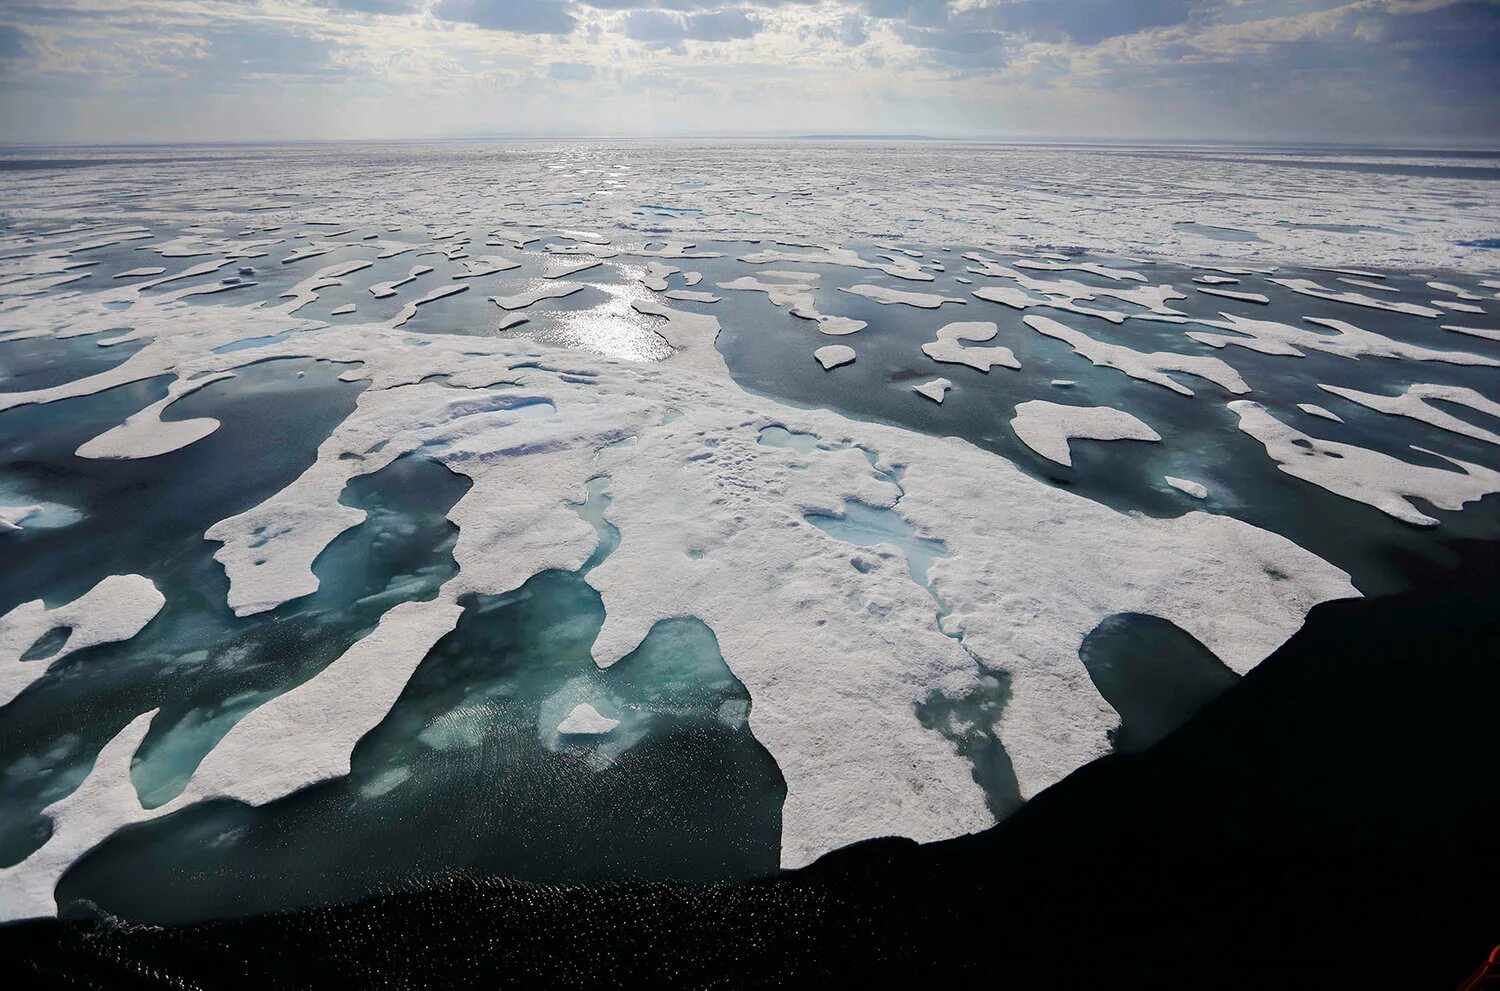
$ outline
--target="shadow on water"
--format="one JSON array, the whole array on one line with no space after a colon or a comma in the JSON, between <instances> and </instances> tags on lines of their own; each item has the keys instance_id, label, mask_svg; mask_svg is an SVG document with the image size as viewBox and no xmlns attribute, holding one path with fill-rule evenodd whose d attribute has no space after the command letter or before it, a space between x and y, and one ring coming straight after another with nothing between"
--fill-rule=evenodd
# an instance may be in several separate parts
<instances>
[{"instance_id":1,"label":"shadow on water","mask_svg":"<svg viewBox=\"0 0 1500 991\"><path fill-rule=\"evenodd\" d=\"M1240 678L1200 642L1168 620L1144 614L1117 614L1104 619L1084 640L1079 654L1101 696L1120 714L1121 724L1112 735L1116 751L1128 753L1146 749L1176 729L1207 704L1237 684Z\"/></svg>"}]
</instances>

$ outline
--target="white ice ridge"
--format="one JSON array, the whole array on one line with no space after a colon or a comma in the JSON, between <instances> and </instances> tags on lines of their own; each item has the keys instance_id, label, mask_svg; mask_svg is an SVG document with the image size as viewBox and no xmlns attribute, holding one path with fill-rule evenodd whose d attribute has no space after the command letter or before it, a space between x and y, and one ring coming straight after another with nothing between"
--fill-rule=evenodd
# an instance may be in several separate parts
<instances>
[{"instance_id":1,"label":"white ice ridge","mask_svg":"<svg viewBox=\"0 0 1500 991\"><path fill-rule=\"evenodd\" d=\"M1207 487L1200 483L1186 479L1167 475L1163 479L1173 488L1183 492L1193 498L1200 500L1206 499L1208 492Z\"/></svg>"},{"instance_id":2,"label":"white ice ridge","mask_svg":"<svg viewBox=\"0 0 1500 991\"><path fill-rule=\"evenodd\" d=\"M557 733L569 735L606 735L619 725L619 720L603 716L591 703L580 703L572 709L557 727Z\"/></svg>"},{"instance_id":3,"label":"white ice ridge","mask_svg":"<svg viewBox=\"0 0 1500 991\"><path fill-rule=\"evenodd\" d=\"M152 581L140 575L115 575L103 579L84 595L68 603L49 609L40 598L19 605L0 618L0 706L7 704L29 685L44 674L52 661L86 648L133 638L160 610L166 601ZM60 627L70 631L65 643L49 657L22 662L21 657L44 635Z\"/></svg>"},{"instance_id":4,"label":"white ice ridge","mask_svg":"<svg viewBox=\"0 0 1500 991\"><path fill-rule=\"evenodd\" d=\"M1168 372L1191 375L1214 383L1234 394L1246 394L1250 388L1231 366L1216 357L1183 355L1172 352L1143 353L1123 346L1102 342L1052 319L1030 314L1022 320L1039 333L1067 342L1076 353L1090 360L1095 366L1113 368L1131 377L1159 385L1184 395L1193 396L1193 392L1169 376Z\"/></svg>"},{"instance_id":5,"label":"white ice ridge","mask_svg":"<svg viewBox=\"0 0 1500 991\"><path fill-rule=\"evenodd\" d=\"M1126 411L1108 407L1081 407L1034 400L1019 404L1010 425L1018 438L1039 455L1065 466L1072 465L1069 443L1070 439L1160 441L1161 437L1150 426Z\"/></svg>"},{"instance_id":6,"label":"white ice ridge","mask_svg":"<svg viewBox=\"0 0 1500 991\"><path fill-rule=\"evenodd\" d=\"M1420 497L1440 509L1457 510L1487 494L1500 491L1500 472L1414 447L1459 467L1461 472L1413 464L1367 448L1310 437L1280 422L1258 403L1237 400L1228 405L1239 416L1239 428L1260 442L1282 471L1344 497L1367 504L1401 520L1420 526L1437 526L1439 521L1418 510L1410 499Z\"/></svg>"},{"instance_id":7,"label":"white ice ridge","mask_svg":"<svg viewBox=\"0 0 1500 991\"><path fill-rule=\"evenodd\" d=\"M150 810L143 808L130 776L131 759L144 738L155 711L138 716L100 752L89 775L73 793L45 809L54 829L47 843L20 863L0 870L0 923L55 914L54 889L59 878L78 858L124 826L160 817L203 800L229 798L260 806L311 785L348 774L353 746L385 717L414 670L436 642L454 627L462 610L452 601L406 602L386 612L375 629L311 679L256 708L237 722L197 767L183 792L169 803Z\"/></svg>"},{"instance_id":8,"label":"white ice ridge","mask_svg":"<svg viewBox=\"0 0 1500 991\"><path fill-rule=\"evenodd\" d=\"M1493 417L1500 417L1500 404L1488 399L1473 389L1455 386L1417 383L1410 385L1404 393L1394 397L1323 384L1318 385L1320 389L1366 407L1388 414L1408 417L1439 428L1492 444L1500 445L1500 435L1460 419L1431 404L1434 400L1463 405Z\"/></svg>"},{"instance_id":9,"label":"white ice ridge","mask_svg":"<svg viewBox=\"0 0 1500 991\"><path fill-rule=\"evenodd\" d=\"M842 365L851 363L856 360L856 353L853 348L843 345L830 345L816 349L813 356L826 371Z\"/></svg>"},{"instance_id":10,"label":"white ice ridge","mask_svg":"<svg viewBox=\"0 0 1500 991\"><path fill-rule=\"evenodd\" d=\"M589 479L607 474L620 547L588 575L606 609L594 659L607 666L635 649L658 620L696 615L714 631L725 660L753 698L749 726L780 766L789 790L783 811L782 863L796 867L846 843L884 834L935 840L983 828L993 820L968 760L917 718L916 707L936 690L955 698L973 690L985 669L1008 673L1012 693L995 728L1027 797L1108 750L1116 718L1077 657L1081 641L1107 615L1135 611L1160 616L1194 635L1237 671L1248 670L1299 628L1314 603L1356 594L1345 574L1285 539L1227 517L1197 513L1161 520L1130 516L1031 477L1006 460L963 441L776 403L735 386L714 343L718 321L641 299L631 305L664 321L657 331L677 352L664 362L633 362L547 348L514 338L408 334L384 323L347 323L296 334L297 317L259 307L176 307L146 298L132 305L131 323L148 343L119 368L64 387L74 396L165 373L189 378L265 359L303 357L350 364L343 377L370 383L304 474L258 506L213 526L236 612L260 611L317 588L311 563L361 513L336 501L348 481L415 451L471 478L473 485L447 514L460 530L453 553L459 569L430 608L442 610L466 593L503 594L546 568L578 569L595 549L598 534L573 510ZM943 540L949 553L931 565L929 582L950 610L938 630L929 592L913 582L899 549L854 547L806 521L808 514L838 515L851 500L897 510L918 532ZM24 312L41 326L119 325L95 296L27 299ZM318 748L330 725L347 721L338 695L277 749ZM760 443L760 432L771 425L820 438L810 454ZM241 744L204 761L250 781L255 757ZM250 334L279 338L252 352L212 350Z\"/></svg>"},{"instance_id":11,"label":"white ice ridge","mask_svg":"<svg viewBox=\"0 0 1500 991\"><path fill-rule=\"evenodd\" d=\"M964 304L966 300L955 297L947 297L937 294L905 291L867 284L859 284L854 286L840 289L840 291L868 298L882 304L904 304L920 308L935 309L946 303Z\"/></svg>"},{"instance_id":12,"label":"white ice ridge","mask_svg":"<svg viewBox=\"0 0 1500 991\"><path fill-rule=\"evenodd\" d=\"M1500 366L1500 360L1465 352L1438 350L1400 341L1367 331L1342 321L1322 318L1305 318L1308 322L1335 331L1329 334L1274 321L1247 318L1223 312L1219 321L1193 320L1195 324L1231 330L1233 335L1213 334L1189 330L1185 336L1218 349L1233 345L1271 355L1304 356L1303 349L1321 351L1347 358L1371 356L1466 365Z\"/></svg>"},{"instance_id":13,"label":"white ice ridge","mask_svg":"<svg viewBox=\"0 0 1500 991\"><path fill-rule=\"evenodd\" d=\"M991 340L998 334L998 325L992 322L953 322L939 329L936 340L923 344L922 351L937 362L963 364L986 373L996 364L1018 370L1022 366L1008 347L999 346L978 348L965 346L964 341L980 343Z\"/></svg>"},{"instance_id":14,"label":"white ice ridge","mask_svg":"<svg viewBox=\"0 0 1500 991\"><path fill-rule=\"evenodd\" d=\"M915 392L939 404L943 403L947 392L952 386L952 382L945 378L938 378L913 387Z\"/></svg>"},{"instance_id":15,"label":"white ice ridge","mask_svg":"<svg viewBox=\"0 0 1500 991\"><path fill-rule=\"evenodd\" d=\"M1330 290L1311 280L1270 278L1268 281L1307 296L1359 306L1425 317L1439 317L1442 310L1417 304L1376 299L1359 293Z\"/></svg>"}]
</instances>

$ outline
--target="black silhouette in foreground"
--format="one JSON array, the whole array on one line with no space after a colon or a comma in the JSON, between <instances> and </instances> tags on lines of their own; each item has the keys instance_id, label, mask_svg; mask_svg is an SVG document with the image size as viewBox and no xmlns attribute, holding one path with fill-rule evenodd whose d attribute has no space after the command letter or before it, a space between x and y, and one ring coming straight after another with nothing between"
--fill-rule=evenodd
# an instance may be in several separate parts
<instances>
[{"instance_id":1,"label":"black silhouette in foreground","mask_svg":"<svg viewBox=\"0 0 1500 991\"><path fill-rule=\"evenodd\" d=\"M1154 748L1087 766L985 833L927 846L899 840L875 840L832 854L807 869L760 882L707 887L652 884L573 888L460 877L354 904L167 929L91 921L45 921L0 928L0 972L9 987L110 988L607 987L947 986L1196 988L1457 988L1500 942L1500 707L1500 555L1493 544L1456 546L1464 563L1451 570L1428 568L1416 593L1317 606L1304 629L1238 685Z\"/></svg>"}]
</instances>

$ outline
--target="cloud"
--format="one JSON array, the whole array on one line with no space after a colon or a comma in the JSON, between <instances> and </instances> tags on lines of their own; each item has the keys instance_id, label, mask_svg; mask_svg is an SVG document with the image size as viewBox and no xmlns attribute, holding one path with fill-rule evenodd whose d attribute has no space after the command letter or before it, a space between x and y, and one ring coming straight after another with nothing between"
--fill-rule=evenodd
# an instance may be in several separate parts
<instances>
[{"instance_id":1,"label":"cloud","mask_svg":"<svg viewBox=\"0 0 1500 991\"><path fill-rule=\"evenodd\" d=\"M687 40L713 43L747 39L758 33L763 26L760 16L742 9L732 8L698 13L682 14L657 9L633 10L624 19L623 26L625 35L633 40L658 45L671 45Z\"/></svg>"},{"instance_id":2,"label":"cloud","mask_svg":"<svg viewBox=\"0 0 1500 991\"><path fill-rule=\"evenodd\" d=\"M425 5L423 0L314 0L324 6L373 14L396 15L405 15L419 12Z\"/></svg>"},{"instance_id":3,"label":"cloud","mask_svg":"<svg viewBox=\"0 0 1500 991\"><path fill-rule=\"evenodd\" d=\"M546 35L566 35L573 31L577 23L570 0L438 0L429 10L437 19L471 24L481 28L516 33Z\"/></svg>"},{"instance_id":4,"label":"cloud","mask_svg":"<svg viewBox=\"0 0 1500 991\"><path fill-rule=\"evenodd\" d=\"M562 81L588 81L595 77L596 71L593 66L585 63L571 62L553 62L548 67L547 74L549 78Z\"/></svg>"}]
</instances>

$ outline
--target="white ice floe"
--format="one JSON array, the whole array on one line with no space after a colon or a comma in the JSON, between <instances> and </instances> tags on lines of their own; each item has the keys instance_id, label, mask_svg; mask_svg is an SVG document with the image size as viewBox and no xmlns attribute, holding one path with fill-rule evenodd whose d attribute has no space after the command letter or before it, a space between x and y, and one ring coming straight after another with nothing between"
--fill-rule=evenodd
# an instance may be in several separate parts
<instances>
[{"instance_id":1,"label":"white ice floe","mask_svg":"<svg viewBox=\"0 0 1500 991\"><path fill-rule=\"evenodd\" d=\"M854 286L840 289L840 291L868 298L882 304L903 304L920 308L935 309L946 303L965 304L965 299L954 297L947 297L936 294L897 290L886 287L864 284L859 284Z\"/></svg>"},{"instance_id":2,"label":"white ice floe","mask_svg":"<svg viewBox=\"0 0 1500 991\"><path fill-rule=\"evenodd\" d=\"M1071 439L1160 441L1161 437L1150 426L1126 411L1108 407L1081 407L1034 400L1019 404L1010 425L1018 438L1039 455L1064 466L1072 466L1069 444Z\"/></svg>"},{"instance_id":3,"label":"white ice floe","mask_svg":"<svg viewBox=\"0 0 1500 991\"><path fill-rule=\"evenodd\" d=\"M1432 305L1448 311L1461 313L1483 315L1487 312L1477 304L1449 300L1432 300Z\"/></svg>"},{"instance_id":4,"label":"white ice floe","mask_svg":"<svg viewBox=\"0 0 1500 991\"><path fill-rule=\"evenodd\" d=\"M1418 510L1410 499L1420 497L1440 509L1457 510L1487 494L1500 491L1500 472L1440 455L1434 455L1458 467L1460 471L1416 465L1369 449L1310 437L1280 422L1258 403L1237 400L1228 405L1239 416L1239 428L1262 443L1282 471L1344 497L1367 504L1401 520L1420 526L1436 526L1440 521Z\"/></svg>"},{"instance_id":5,"label":"white ice floe","mask_svg":"<svg viewBox=\"0 0 1500 991\"><path fill-rule=\"evenodd\" d=\"M165 397L127 418L124 422L84 443L75 452L78 457L93 459L140 459L158 456L193 444L218 430L220 423L217 419L206 417L168 421L161 418L163 411L178 400L214 382L233 377L232 372L220 372L189 380L177 379L172 382Z\"/></svg>"},{"instance_id":6,"label":"white ice floe","mask_svg":"<svg viewBox=\"0 0 1500 991\"><path fill-rule=\"evenodd\" d=\"M1109 267L1095 263L1080 262L1071 260L1042 260L1023 258L1013 263L1015 268L1032 270L1053 271L1079 271L1118 281L1147 282L1146 277L1139 272Z\"/></svg>"},{"instance_id":7,"label":"white ice floe","mask_svg":"<svg viewBox=\"0 0 1500 991\"><path fill-rule=\"evenodd\" d=\"M1267 281L1284 287L1302 295L1359 306L1431 318L1441 315L1441 310L1419 304L1387 301L1373 298L1359 293L1330 290L1310 280L1300 279L1284 279L1272 278Z\"/></svg>"},{"instance_id":8,"label":"white ice floe","mask_svg":"<svg viewBox=\"0 0 1500 991\"><path fill-rule=\"evenodd\" d=\"M1319 405L1308 403L1298 403L1297 408L1305 413L1335 422L1342 423L1344 422L1342 418L1323 407Z\"/></svg>"},{"instance_id":9,"label":"white ice floe","mask_svg":"<svg viewBox=\"0 0 1500 991\"><path fill-rule=\"evenodd\" d=\"M1196 287L1197 291L1204 294L1246 302L1261 304L1269 304L1269 298L1262 294L1257 293L1243 292L1201 286Z\"/></svg>"},{"instance_id":10,"label":"white ice floe","mask_svg":"<svg viewBox=\"0 0 1500 991\"><path fill-rule=\"evenodd\" d=\"M545 270L541 278L552 280L563 278L589 270L603 264L602 260L595 257L574 260L564 259L553 259L549 261Z\"/></svg>"},{"instance_id":11,"label":"white ice floe","mask_svg":"<svg viewBox=\"0 0 1500 991\"><path fill-rule=\"evenodd\" d=\"M720 297L711 293L689 290L675 289L665 292L665 298L678 301L708 304L720 302Z\"/></svg>"},{"instance_id":12,"label":"white ice floe","mask_svg":"<svg viewBox=\"0 0 1500 991\"><path fill-rule=\"evenodd\" d=\"M1182 478L1167 475L1163 478L1169 486L1186 494L1195 499L1202 500L1207 498L1208 492L1207 487L1200 483Z\"/></svg>"},{"instance_id":13,"label":"white ice floe","mask_svg":"<svg viewBox=\"0 0 1500 991\"><path fill-rule=\"evenodd\" d=\"M1427 287L1437 291L1452 294L1461 300L1474 301L1480 301L1485 298L1461 287L1448 283L1433 281L1426 282Z\"/></svg>"},{"instance_id":14,"label":"white ice floe","mask_svg":"<svg viewBox=\"0 0 1500 991\"><path fill-rule=\"evenodd\" d=\"M1166 373L1171 372L1195 376L1214 383L1234 394L1245 394L1251 390L1235 370L1222 360L1208 356L1183 355L1170 352L1145 353L1095 340L1083 333L1049 318L1029 314L1023 321L1039 333L1067 342L1076 353L1090 360L1095 366L1113 368L1135 378L1165 387L1181 394L1190 396L1195 394Z\"/></svg>"},{"instance_id":15,"label":"white ice floe","mask_svg":"<svg viewBox=\"0 0 1500 991\"><path fill-rule=\"evenodd\" d=\"M853 348L843 345L829 345L817 349L814 353L814 357L826 371L855 361L856 353Z\"/></svg>"},{"instance_id":16,"label":"white ice floe","mask_svg":"<svg viewBox=\"0 0 1500 991\"><path fill-rule=\"evenodd\" d=\"M987 373L994 364L1018 370L1021 366L1010 348L1001 346L983 347L967 347L965 341L980 343L991 340L998 334L998 325L992 322L953 322L939 329L936 340L923 344L922 349L927 356L938 362L962 364Z\"/></svg>"},{"instance_id":17,"label":"white ice floe","mask_svg":"<svg viewBox=\"0 0 1500 991\"><path fill-rule=\"evenodd\" d=\"M523 292L508 296L491 296L489 300L503 309L510 310L524 309L542 300L566 297L585 288L583 283L552 282L542 284Z\"/></svg>"},{"instance_id":18,"label":"white ice floe","mask_svg":"<svg viewBox=\"0 0 1500 991\"><path fill-rule=\"evenodd\" d=\"M0 706L8 703L32 682L43 675L52 661L88 647L131 639L159 612L166 601L152 581L140 575L115 575L103 579L83 596L49 610L42 599L25 602L0 617ZM70 631L65 644L48 658L22 662L21 657L45 634L60 627Z\"/></svg>"},{"instance_id":19,"label":"white ice floe","mask_svg":"<svg viewBox=\"0 0 1500 991\"><path fill-rule=\"evenodd\" d=\"M1012 280L1028 293L1038 294L1042 299L1038 300L1023 293L1019 297L1007 292L995 292L995 287L986 287L991 292L976 291L974 295L1024 309L1021 300L1031 299L1030 305L1049 306L1120 322L1123 316L1112 311L1100 311L1078 306L1078 300L1091 302L1103 297L1133 304L1159 316L1183 316L1181 312L1166 305L1168 301L1186 299L1186 295L1169 284L1128 288L1092 286L1072 280L1050 280L1031 277L977 252L969 252L964 258L976 263L967 270L988 277Z\"/></svg>"},{"instance_id":20,"label":"white ice floe","mask_svg":"<svg viewBox=\"0 0 1500 991\"><path fill-rule=\"evenodd\" d=\"M668 279L671 275L679 273L681 269L656 261L651 261L647 266L640 280L642 284L653 291L664 292L668 287Z\"/></svg>"},{"instance_id":21,"label":"white ice floe","mask_svg":"<svg viewBox=\"0 0 1500 991\"><path fill-rule=\"evenodd\" d=\"M460 262L460 270L452 274L452 279L478 278L515 269L520 267L520 263L500 256L486 255Z\"/></svg>"},{"instance_id":22,"label":"white ice floe","mask_svg":"<svg viewBox=\"0 0 1500 991\"><path fill-rule=\"evenodd\" d=\"M396 329L402 326L415 316L420 307L442 299L468 290L470 286L466 283L451 283L436 287L424 295L406 304L393 321L391 326Z\"/></svg>"},{"instance_id":23,"label":"white ice floe","mask_svg":"<svg viewBox=\"0 0 1500 991\"><path fill-rule=\"evenodd\" d=\"M865 322L851 318L825 314L818 310L813 291L820 277L817 273L769 270L760 273L759 277L747 276L717 284L718 289L741 291L764 292L773 306L789 306L793 316L816 322L821 333L839 336L855 333L867 326Z\"/></svg>"},{"instance_id":24,"label":"white ice floe","mask_svg":"<svg viewBox=\"0 0 1500 991\"><path fill-rule=\"evenodd\" d=\"M1492 329L1476 328L1454 325L1440 325L1443 330L1494 341L1500 341L1500 329Z\"/></svg>"},{"instance_id":25,"label":"white ice floe","mask_svg":"<svg viewBox=\"0 0 1500 991\"><path fill-rule=\"evenodd\" d=\"M371 286L368 290L377 298L385 298L395 294L399 287L412 281L421 275L428 273L434 270L432 266L422 265L416 265L411 267L406 275L400 279Z\"/></svg>"},{"instance_id":26,"label":"white ice floe","mask_svg":"<svg viewBox=\"0 0 1500 991\"><path fill-rule=\"evenodd\" d=\"M936 278L907 257L889 257L883 262L875 262L864 259L855 251L838 247L824 247L815 252L808 253L769 249L741 257L742 262L757 265L777 263L808 264L830 264L842 267L880 271L890 276L911 281L932 281Z\"/></svg>"},{"instance_id":27,"label":"white ice floe","mask_svg":"<svg viewBox=\"0 0 1500 991\"><path fill-rule=\"evenodd\" d=\"M1456 417L1433 404L1433 400L1461 405L1493 417L1500 417L1500 404L1489 399L1472 389L1455 386L1417 383L1409 386L1403 394L1393 397L1320 383L1320 389L1355 403L1387 414L1408 417L1448 431L1493 444L1500 444L1500 435Z\"/></svg>"},{"instance_id":28,"label":"white ice floe","mask_svg":"<svg viewBox=\"0 0 1500 991\"><path fill-rule=\"evenodd\" d=\"M557 733L563 735L582 735L595 736L608 734L620 724L619 720L603 716L591 703L580 703L574 707L557 727Z\"/></svg>"},{"instance_id":29,"label":"white ice floe","mask_svg":"<svg viewBox=\"0 0 1500 991\"><path fill-rule=\"evenodd\" d=\"M1253 319L1221 312L1221 320L1194 320L1195 324L1232 330L1233 336L1189 330L1185 336L1215 348L1238 346L1272 355L1303 356L1303 349L1316 350L1349 358L1370 356L1422 361L1435 361L1464 365L1500 366L1500 360L1472 353L1440 350L1404 342L1367 331L1343 321L1320 318L1306 318L1308 322L1332 330L1333 335L1275 321Z\"/></svg>"},{"instance_id":30,"label":"white ice floe","mask_svg":"<svg viewBox=\"0 0 1500 991\"><path fill-rule=\"evenodd\" d=\"M334 316L347 315L357 312L357 304L353 303L347 303L330 309L330 315Z\"/></svg>"},{"instance_id":31,"label":"white ice floe","mask_svg":"<svg viewBox=\"0 0 1500 991\"><path fill-rule=\"evenodd\" d=\"M945 378L938 378L913 387L915 392L939 404L943 403L947 392L952 386L951 381Z\"/></svg>"}]
</instances>

